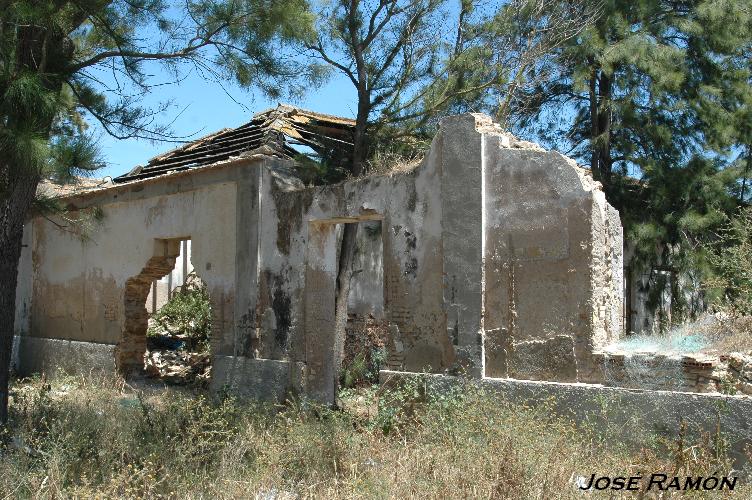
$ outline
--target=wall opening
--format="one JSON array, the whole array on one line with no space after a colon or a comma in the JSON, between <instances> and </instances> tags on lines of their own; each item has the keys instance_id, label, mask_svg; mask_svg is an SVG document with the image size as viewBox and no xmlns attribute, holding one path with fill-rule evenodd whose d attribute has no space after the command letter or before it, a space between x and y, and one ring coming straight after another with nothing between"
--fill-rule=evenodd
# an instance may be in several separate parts
<instances>
[{"instance_id":1,"label":"wall opening","mask_svg":"<svg viewBox=\"0 0 752 500\"><path fill-rule=\"evenodd\" d=\"M383 238L380 215L370 214L359 218L345 218L311 222L309 226L309 239L307 251L306 282L304 294L305 314L306 358L309 374L309 391L315 399L331 404L335 403L339 385L356 385L377 377L379 365L385 357L383 349L386 344L383 334L387 331L383 325L385 317L384 307ZM348 302L348 325L344 339L335 337L335 299L341 237L344 224L359 224L356 253L353 266L353 274Z\"/></svg>"},{"instance_id":2,"label":"wall opening","mask_svg":"<svg viewBox=\"0 0 752 500\"><path fill-rule=\"evenodd\" d=\"M387 355L387 324L384 313L384 285L382 227L381 221L366 221L359 224L348 304L348 318L339 378L340 388L358 388L378 383L378 373L385 363Z\"/></svg>"},{"instance_id":3,"label":"wall opening","mask_svg":"<svg viewBox=\"0 0 752 500\"><path fill-rule=\"evenodd\" d=\"M209 351L209 333L211 329L211 308L207 287L195 271L191 263L191 246L190 237L155 241L154 255L139 274L126 282L125 303L125 326L117 351L117 364L120 372L126 375L144 375L179 384L208 381L211 357Z\"/></svg>"}]
</instances>

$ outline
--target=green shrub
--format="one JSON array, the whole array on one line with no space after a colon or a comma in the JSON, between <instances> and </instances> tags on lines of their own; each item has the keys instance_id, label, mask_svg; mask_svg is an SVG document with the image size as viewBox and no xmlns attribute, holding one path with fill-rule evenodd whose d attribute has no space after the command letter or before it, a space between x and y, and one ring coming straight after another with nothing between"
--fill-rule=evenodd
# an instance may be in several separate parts
<instances>
[{"instance_id":1,"label":"green shrub","mask_svg":"<svg viewBox=\"0 0 752 500\"><path fill-rule=\"evenodd\" d=\"M369 353L360 352L356 353L352 360L342 367L340 375L340 385L344 388L352 388L358 386L374 384L378 382L379 372L385 363L387 354L386 349L382 347L370 349Z\"/></svg>"},{"instance_id":2,"label":"green shrub","mask_svg":"<svg viewBox=\"0 0 752 500\"><path fill-rule=\"evenodd\" d=\"M162 335L165 331L169 334L184 337L192 348L197 348L202 351L208 349L212 318L209 294L206 285L197 277L195 273L191 273L186 280L186 284L175 290L169 301L152 316L154 323L147 331L147 335L152 336Z\"/></svg>"},{"instance_id":3,"label":"green shrub","mask_svg":"<svg viewBox=\"0 0 752 500\"><path fill-rule=\"evenodd\" d=\"M708 280L706 284L708 288L719 291L717 303L725 309L735 315L752 315L752 207L748 207L739 211L726 225L720 233L718 239L712 244L707 246L709 259L715 270L715 277Z\"/></svg>"}]
</instances>

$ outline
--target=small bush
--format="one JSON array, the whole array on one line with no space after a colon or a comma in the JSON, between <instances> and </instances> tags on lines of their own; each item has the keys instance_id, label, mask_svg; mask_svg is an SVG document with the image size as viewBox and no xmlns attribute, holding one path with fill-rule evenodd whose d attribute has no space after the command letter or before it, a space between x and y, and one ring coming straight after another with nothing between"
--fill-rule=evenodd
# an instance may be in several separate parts
<instances>
[{"instance_id":1,"label":"small bush","mask_svg":"<svg viewBox=\"0 0 752 500\"><path fill-rule=\"evenodd\" d=\"M191 347L204 351L208 349L211 329L211 308L209 294L205 283L200 280L195 273L190 273L183 286L175 290L169 301L152 316L153 323L147 331L148 336L159 336L165 333L186 339Z\"/></svg>"},{"instance_id":2,"label":"small bush","mask_svg":"<svg viewBox=\"0 0 752 500\"><path fill-rule=\"evenodd\" d=\"M717 304L734 316L747 316L752 315L752 207L748 207L739 211L727 224L720 233L717 241L707 247L709 259L715 270L715 276L705 283L708 288L720 291Z\"/></svg>"}]
</instances>

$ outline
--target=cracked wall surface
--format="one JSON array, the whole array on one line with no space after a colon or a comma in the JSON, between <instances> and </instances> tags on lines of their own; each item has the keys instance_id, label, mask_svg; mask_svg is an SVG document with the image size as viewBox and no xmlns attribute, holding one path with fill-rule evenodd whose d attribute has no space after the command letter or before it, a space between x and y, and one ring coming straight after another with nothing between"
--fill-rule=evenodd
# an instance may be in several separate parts
<instances>
[{"instance_id":1,"label":"cracked wall surface","mask_svg":"<svg viewBox=\"0 0 752 500\"><path fill-rule=\"evenodd\" d=\"M571 160L555 152L549 152L499 131L485 119L477 117L479 129L488 131L484 134L485 223L484 262L484 316L486 376L577 382L590 366L593 351L617 339L622 330L622 230L617 211L608 204L599 184Z\"/></svg>"}]
</instances>

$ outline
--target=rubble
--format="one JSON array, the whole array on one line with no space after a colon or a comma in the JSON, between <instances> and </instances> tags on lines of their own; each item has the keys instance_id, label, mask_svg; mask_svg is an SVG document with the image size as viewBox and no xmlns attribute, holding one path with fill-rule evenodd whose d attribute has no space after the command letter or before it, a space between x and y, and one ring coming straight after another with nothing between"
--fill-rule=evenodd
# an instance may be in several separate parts
<instances>
[{"instance_id":1,"label":"rubble","mask_svg":"<svg viewBox=\"0 0 752 500\"><path fill-rule=\"evenodd\" d=\"M211 372L211 356L209 352L191 352L179 349L155 349L146 351L144 358L144 369L147 376L161 379L168 383L176 385L198 384L203 385L208 382Z\"/></svg>"}]
</instances>

